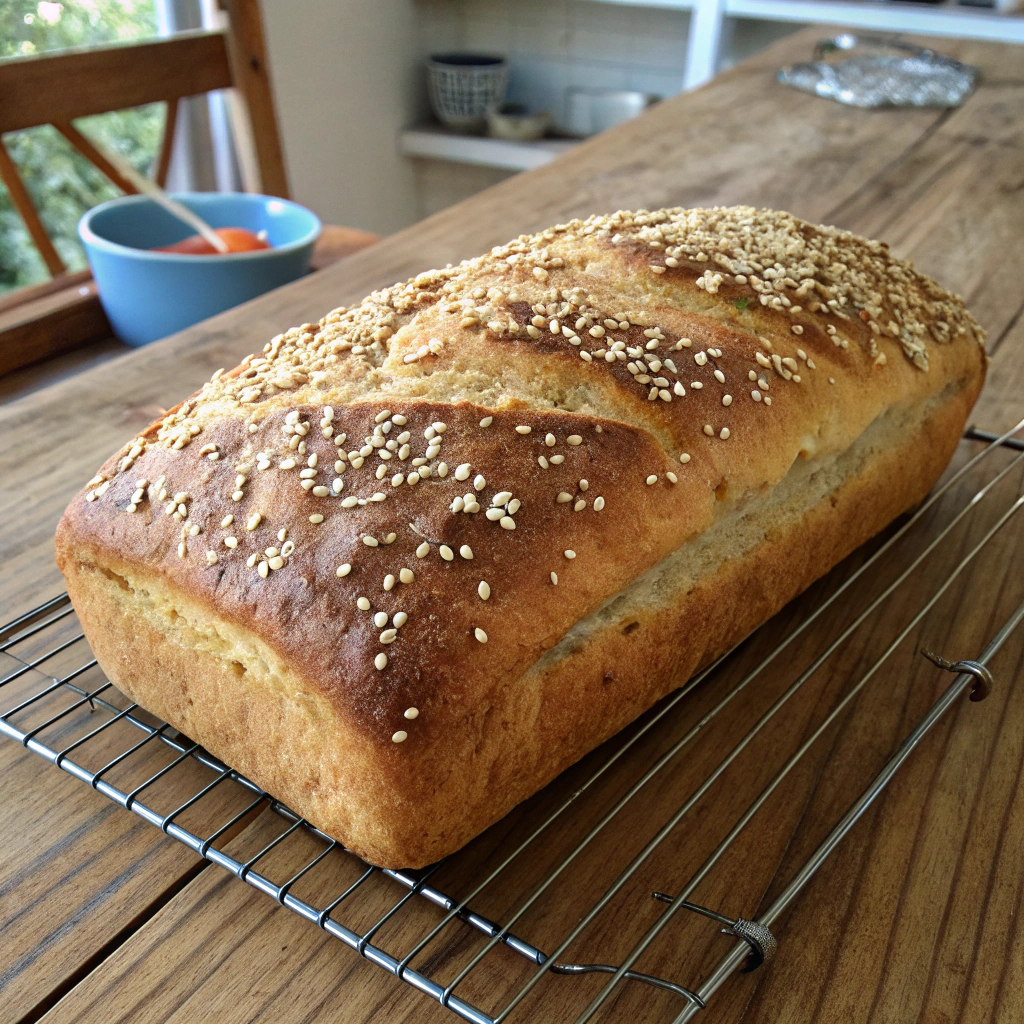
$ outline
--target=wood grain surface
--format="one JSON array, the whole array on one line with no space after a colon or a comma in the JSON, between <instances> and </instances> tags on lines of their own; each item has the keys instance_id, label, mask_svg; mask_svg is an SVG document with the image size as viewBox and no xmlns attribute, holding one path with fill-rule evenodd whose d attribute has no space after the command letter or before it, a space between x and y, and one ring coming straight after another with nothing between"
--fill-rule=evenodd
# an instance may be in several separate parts
<instances>
[{"instance_id":1,"label":"wood grain surface","mask_svg":"<svg viewBox=\"0 0 1024 1024\"><path fill-rule=\"evenodd\" d=\"M806 55L820 32L808 29L692 94L661 104L642 118L589 141L547 167L512 179L320 273L168 339L1 408L0 614L5 620L61 590L52 559L52 532L65 502L110 452L158 412L280 331L424 268L472 255L521 232L601 209L743 202L774 206L882 238L963 296L989 332L993 364L975 419L983 428L1005 428L1024 415L1024 202L1024 50L944 40L938 47L982 66L982 87L956 112L849 110L776 85L777 66ZM217 868L197 869L196 859L96 794L2 740L4 788L0 801L0 923L18 921L18 943L0 943L0 1019L56 1021L417 1021L454 1019L442 1008ZM999 685L986 703L960 705L931 735L779 925L781 952L769 969L731 979L703 1016L712 1021L1000 1022L1024 1019L1024 788L1024 690L1020 686L1024 638L1016 637L992 665ZM777 892L949 679L915 653L922 643L954 658L974 655L1024 595L1024 529L1013 519L960 577L862 694L777 791L694 897L710 906L749 917ZM939 547L936 558L870 618L755 743L565 953L570 960L618 962L661 911L650 890L678 891L751 799L978 539L1022 486L1023 469L1015 465L987 502ZM896 551L853 588L619 814L588 853L517 922L516 932L550 951L740 735L924 541ZM477 910L500 920L521 902L639 775L869 554L862 550L757 634L711 685L694 691L480 896ZM609 752L591 755L441 868L436 883L464 892ZM729 946L707 922L677 918L637 967L693 986ZM546 976L510 1020L571 1021L607 979ZM495 1011L530 976L527 962L498 948L457 990L484 1010ZM452 923L413 964L446 983L483 943L466 926ZM601 1020L671 1021L680 999L630 981L610 1003ZM437 909L413 899L373 939L400 956L437 922ZM337 919L365 928L401 893L396 883L377 878ZM933 536L987 477L970 474L922 519L923 537ZM308 878L310 898L336 894L356 869L339 853ZM231 842L242 851L258 849L280 822L268 811ZM274 852L280 877L309 854L301 839ZM1013 453L999 452L987 466L1008 467ZM964 443L955 466L978 449Z\"/></svg>"}]
</instances>

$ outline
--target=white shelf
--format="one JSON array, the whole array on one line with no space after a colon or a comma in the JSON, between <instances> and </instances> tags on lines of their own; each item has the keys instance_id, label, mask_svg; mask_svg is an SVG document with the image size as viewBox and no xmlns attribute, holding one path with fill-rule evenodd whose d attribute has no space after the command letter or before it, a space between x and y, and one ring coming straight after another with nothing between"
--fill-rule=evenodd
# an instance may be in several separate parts
<instances>
[{"instance_id":1,"label":"white shelf","mask_svg":"<svg viewBox=\"0 0 1024 1024\"><path fill-rule=\"evenodd\" d=\"M961 6L949 0L939 5L905 2L901 0L595 0L619 5L669 8L692 12L683 88L691 90L712 78L718 67L723 25L726 18L781 21L840 26L879 32L940 36L1019 44L1024 44L1024 14L1000 13L996 10Z\"/></svg>"},{"instance_id":2,"label":"white shelf","mask_svg":"<svg viewBox=\"0 0 1024 1024\"><path fill-rule=\"evenodd\" d=\"M456 162L516 171L530 170L545 165L577 144L574 140L558 139L545 139L529 142L516 142L454 133L437 126L423 126L403 131L400 136L399 147L402 155Z\"/></svg>"},{"instance_id":3,"label":"white shelf","mask_svg":"<svg viewBox=\"0 0 1024 1024\"><path fill-rule=\"evenodd\" d=\"M839 26L876 32L925 35L1024 44L1024 14L1008 14L989 9L960 6L948 0L940 5L906 2L899 0L591 0L625 6L668 8L692 12L683 89L695 88L712 78L717 68L725 18L779 21ZM406 130L400 135L400 151L405 155L516 171L531 170L546 164L575 146L575 140L545 139L534 142L514 142L453 133L433 124Z\"/></svg>"}]
</instances>

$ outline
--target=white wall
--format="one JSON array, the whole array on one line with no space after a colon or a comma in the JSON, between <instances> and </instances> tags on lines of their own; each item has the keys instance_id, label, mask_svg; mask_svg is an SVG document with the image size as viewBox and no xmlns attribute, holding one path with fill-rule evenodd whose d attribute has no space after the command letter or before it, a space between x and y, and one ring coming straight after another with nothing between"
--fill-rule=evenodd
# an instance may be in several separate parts
<instances>
[{"instance_id":1,"label":"white wall","mask_svg":"<svg viewBox=\"0 0 1024 1024\"><path fill-rule=\"evenodd\" d=\"M418 42L416 10L412 0L262 0L270 64L293 198L313 209L324 221L388 234L416 220L414 167L396 151L399 131L414 121L421 107L421 54Z\"/></svg>"},{"instance_id":2,"label":"white wall","mask_svg":"<svg viewBox=\"0 0 1024 1024\"><path fill-rule=\"evenodd\" d=\"M510 97L551 112L561 121L568 87L635 88L664 97L679 92L683 79L689 14L681 11L574 0L262 0L271 68L293 197L312 208L327 222L359 227L386 235L505 177L505 172L403 158L396 150L399 131L428 118L424 61L430 53L461 49L504 54L511 66ZM726 47L726 65L749 54L798 26L745 21L737 25Z\"/></svg>"}]
</instances>

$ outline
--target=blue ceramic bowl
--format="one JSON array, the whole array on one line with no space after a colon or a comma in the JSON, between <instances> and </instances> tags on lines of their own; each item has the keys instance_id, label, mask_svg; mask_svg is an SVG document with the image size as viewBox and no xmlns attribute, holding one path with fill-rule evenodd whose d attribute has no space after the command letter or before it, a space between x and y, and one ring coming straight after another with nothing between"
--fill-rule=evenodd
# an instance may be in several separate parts
<instances>
[{"instance_id":1,"label":"blue ceramic bowl","mask_svg":"<svg viewBox=\"0 0 1024 1024\"><path fill-rule=\"evenodd\" d=\"M195 233L146 195L125 196L98 205L83 216L78 226L104 309L117 336L131 345L145 345L302 276L307 271L313 247L322 227L316 215L295 203L269 196L239 193L188 193L173 196L215 227L237 227L267 232L270 249L238 254L194 255L148 251L155 247L172 244Z\"/></svg>"}]
</instances>

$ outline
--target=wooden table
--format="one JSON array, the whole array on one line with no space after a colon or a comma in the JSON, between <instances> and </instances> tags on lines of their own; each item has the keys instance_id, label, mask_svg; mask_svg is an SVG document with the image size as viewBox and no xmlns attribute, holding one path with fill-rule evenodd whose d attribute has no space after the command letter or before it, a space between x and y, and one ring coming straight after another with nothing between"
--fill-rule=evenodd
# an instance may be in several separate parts
<instances>
[{"instance_id":1,"label":"wooden table","mask_svg":"<svg viewBox=\"0 0 1024 1024\"><path fill-rule=\"evenodd\" d=\"M420 270L476 254L510 237L576 216L617 208L742 203L771 206L889 240L895 250L964 296L989 333L990 378L974 418L980 427L1004 429L1024 413L1024 50L989 44L935 44L983 68L983 84L960 110L863 112L779 87L773 73L782 63L807 56L819 32L810 29L784 41L697 92L661 104L642 118L585 143L548 167L518 176L306 280L0 409L0 582L0 619L7 620L62 590L52 559L52 532L66 502L106 455L159 412L278 332ZM13 1022L218 1021L439 1021L455 1018L333 940L14 744L0 740L0 1020ZM768 970L732 980L706 1014L708 1021L1004 1022L1024 1019L1024 688L1018 687L1024 643L1018 636L994 664L1000 684L988 703L960 707L929 739L781 924L781 956ZM836 735L787 786L764 831L700 898L751 917L765 892L775 892L861 786L866 750L881 759L928 705L943 682L910 651L856 726ZM973 655L1001 621L1022 568L1018 528L921 638L958 657ZM611 956L647 905L636 902L602 925L579 955ZM664 1002L635 984L607 1019L666 1020ZM736 802L722 798L670 852L681 862L699 853L700 834ZM808 729L810 709L776 723L771 743L795 745ZM547 928L565 931L580 914L567 895ZM568 1010L555 995L531 1019L560 1021ZM680 952L670 949L657 968L683 981ZM724 728L750 717L739 702L721 716ZM661 864L665 889L676 883L672 858ZM783 612L779 623L798 621L805 602ZM665 789L654 800L663 813L674 793ZM696 694L689 714L699 714L707 695ZM852 672L863 652L852 652L844 670Z\"/></svg>"}]
</instances>

